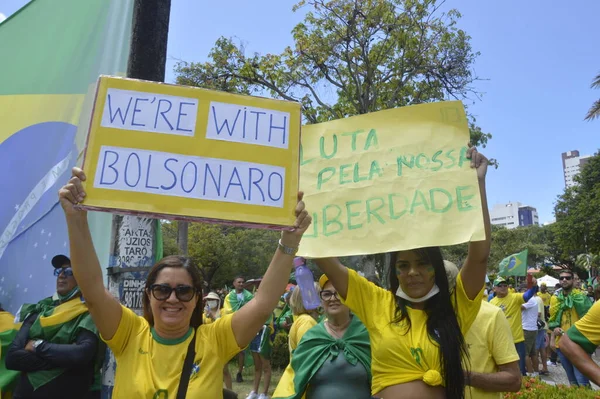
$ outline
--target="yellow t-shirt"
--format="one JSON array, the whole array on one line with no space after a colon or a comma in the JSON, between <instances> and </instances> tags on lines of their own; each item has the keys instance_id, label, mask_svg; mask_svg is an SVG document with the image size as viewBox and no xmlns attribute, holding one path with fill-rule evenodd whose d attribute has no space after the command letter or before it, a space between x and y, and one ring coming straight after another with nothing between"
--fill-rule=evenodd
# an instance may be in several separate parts
<instances>
[{"instance_id":1,"label":"yellow t-shirt","mask_svg":"<svg viewBox=\"0 0 600 399\"><path fill-rule=\"evenodd\" d=\"M491 304L498 307L503 310L505 316L508 321L511 328L513 339L515 344L517 343L524 342L524 334L522 326L522 320L521 307L525 302L522 293L516 293L512 294L510 292L505 298L494 297L490 302Z\"/></svg>"},{"instance_id":2,"label":"yellow t-shirt","mask_svg":"<svg viewBox=\"0 0 600 399\"><path fill-rule=\"evenodd\" d=\"M539 292L538 291L537 296L541 298L543 302L543 306L546 307L550 306L550 303L552 295L550 293L546 292L546 293Z\"/></svg>"},{"instance_id":3,"label":"yellow t-shirt","mask_svg":"<svg viewBox=\"0 0 600 399\"><path fill-rule=\"evenodd\" d=\"M498 371L498 366L518 361L519 357L514 344L511 329L505 316L499 308L488 303L482 303L481 308L475 320L465 338L470 356L470 361L471 371L482 373L494 373ZM473 387L467 386L465 390L465 399L497 399L502 398L501 392L487 392Z\"/></svg>"},{"instance_id":4,"label":"yellow t-shirt","mask_svg":"<svg viewBox=\"0 0 600 399\"><path fill-rule=\"evenodd\" d=\"M289 333L289 347L290 353L297 348L298 345L303 336L306 332L317 324L317 321L311 316L307 314L301 314L303 315L296 316L293 323Z\"/></svg>"},{"instance_id":5,"label":"yellow t-shirt","mask_svg":"<svg viewBox=\"0 0 600 399\"><path fill-rule=\"evenodd\" d=\"M122 307L122 317L115 335L111 340L105 341L114 354L117 362L113 398L175 398L179 384L183 363L187 353L188 346L194 332L192 328L184 337L176 340L163 339L158 336L143 317L138 316L126 307ZM225 363L241 350L238 346L231 327L232 314L221 318L209 325L202 325L196 331L196 352L186 397L222 398L223 375L222 371Z\"/></svg>"},{"instance_id":6,"label":"yellow t-shirt","mask_svg":"<svg viewBox=\"0 0 600 399\"><path fill-rule=\"evenodd\" d=\"M591 354L595 351L598 345L600 345L600 302L596 302L586 314L571 327L567 330L567 334L571 340L579 345L587 352Z\"/></svg>"},{"instance_id":7,"label":"yellow t-shirt","mask_svg":"<svg viewBox=\"0 0 600 399\"><path fill-rule=\"evenodd\" d=\"M565 332L569 330L571 326L575 324L579 319L577 312L573 306L572 308L564 310L562 313L562 317L560 323L560 328ZM554 294L551 299L551 303L550 308L551 318L553 317L555 312L558 307L559 298ZM555 338L555 344L558 349L561 336L557 335Z\"/></svg>"},{"instance_id":8,"label":"yellow t-shirt","mask_svg":"<svg viewBox=\"0 0 600 399\"><path fill-rule=\"evenodd\" d=\"M396 296L389 291L378 287L349 269L349 276L347 297L344 302L359 318L365 325L370 335L372 356L372 391L374 395L387 387L416 380L422 380L429 385L435 386L443 384L438 346L428 334L426 324L428 315L423 311L408 307L407 311L411 321L411 329L407 332L407 322L393 323L396 318ZM469 300L464 290L461 275L457 278L453 299L456 298L455 311L464 336L476 317L482 303L479 292L475 300Z\"/></svg>"}]
</instances>

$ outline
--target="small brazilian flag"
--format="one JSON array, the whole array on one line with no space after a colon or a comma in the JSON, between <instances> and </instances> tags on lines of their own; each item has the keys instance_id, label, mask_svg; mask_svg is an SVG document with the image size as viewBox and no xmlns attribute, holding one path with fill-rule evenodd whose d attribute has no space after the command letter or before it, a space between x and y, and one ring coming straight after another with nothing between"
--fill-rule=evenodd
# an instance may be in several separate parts
<instances>
[{"instance_id":1,"label":"small brazilian flag","mask_svg":"<svg viewBox=\"0 0 600 399\"><path fill-rule=\"evenodd\" d=\"M528 250L526 249L519 253L513 254L505 258L500 262L499 267L499 276L527 276L527 264Z\"/></svg>"}]
</instances>

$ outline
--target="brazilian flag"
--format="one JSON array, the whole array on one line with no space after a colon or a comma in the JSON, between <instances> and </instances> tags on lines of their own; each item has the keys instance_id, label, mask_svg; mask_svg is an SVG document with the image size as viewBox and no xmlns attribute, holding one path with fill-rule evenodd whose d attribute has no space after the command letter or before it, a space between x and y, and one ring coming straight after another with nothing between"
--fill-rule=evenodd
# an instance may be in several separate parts
<instances>
[{"instance_id":1,"label":"brazilian flag","mask_svg":"<svg viewBox=\"0 0 600 399\"><path fill-rule=\"evenodd\" d=\"M5 358L9 347L17 333L21 323L14 323L14 316L8 312L4 311L0 311L0 398L10 397L9 395L12 391L19 375L19 371L7 370L5 366Z\"/></svg>"},{"instance_id":2,"label":"brazilian flag","mask_svg":"<svg viewBox=\"0 0 600 399\"><path fill-rule=\"evenodd\" d=\"M528 249L526 249L519 253L513 254L505 258L500 262L499 267L499 276L527 276L527 265Z\"/></svg>"},{"instance_id":3,"label":"brazilian flag","mask_svg":"<svg viewBox=\"0 0 600 399\"><path fill-rule=\"evenodd\" d=\"M33 0L0 24L0 167L2 194L0 198L0 301L5 309L14 312L24 303L34 303L54 292L56 282L50 262L53 256L59 254L68 255L69 248L65 221L57 197L58 189L69 180L71 168L80 162L85 143L85 120L91 108L88 93L92 92L100 74L125 75L129 51L133 0ZM90 224L97 252L103 267L108 266L112 216L106 213L90 213Z\"/></svg>"}]
</instances>

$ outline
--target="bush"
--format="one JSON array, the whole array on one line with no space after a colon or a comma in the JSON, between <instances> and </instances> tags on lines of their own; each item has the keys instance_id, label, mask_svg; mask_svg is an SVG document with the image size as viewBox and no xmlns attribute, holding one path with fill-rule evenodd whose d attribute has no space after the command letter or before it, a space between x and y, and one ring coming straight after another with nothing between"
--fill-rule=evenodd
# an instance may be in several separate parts
<instances>
[{"instance_id":1,"label":"bush","mask_svg":"<svg viewBox=\"0 0 600 399\"><path fill-rule=\"evenodd\" d=\"M289 356L288 335L285 331L281 331L276 334L273 344L273 349L271 357L271 365L273 369L285 369L289 362Z\"/></svg>"},{"instance_id":2,"label":"bush","mask_svg":"<svg viewBox=\"0 0 600 399\"><path fill-rule=\"evenodd\" d=\"M552 386L538 379L525 377L522 382L522 387L519 392L509 393L505 394L504 399L572 399L600 398L600 393L589 389L577 387L571 387L563 385Z\"/></svg>"}]
</instances>

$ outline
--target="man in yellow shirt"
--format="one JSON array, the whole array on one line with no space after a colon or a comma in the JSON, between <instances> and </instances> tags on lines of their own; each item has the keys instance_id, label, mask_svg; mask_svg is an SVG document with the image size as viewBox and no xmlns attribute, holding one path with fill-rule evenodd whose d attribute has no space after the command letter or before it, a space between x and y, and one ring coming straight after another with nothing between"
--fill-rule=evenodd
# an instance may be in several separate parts
<instances>
[{"instance_id":1,"label":"man in yellow shirt","mask_svg":"<svg viewBox=\"0 0 600 399\"><path fill-rule=\"evenodd\" d=\"M470 370L465 391L465 399L475 398L480 399L498 399L502 398L501 392L517 392L521 386L521 375L518 363L519 357L514 344L511 329L505 316L499 308L484 301L471 328L465 337L470 357Z\"/></svg>"},{"instance_id":2,"label":"man in yellow shirt","mask_svg":"<svg viewBox=\"0 0 600 399\"><path fill-rule=\"evenodd\" d=\"M502 309L510 325L514 343L519 357L519 367L522 375L526 377L526 361L525 340L522 325L521 305L529 301L537 292L538 288L536 279L533 277L533 287L524 293L508 293L508 283L502 277L498 277L494 282L494 289L496 296L489 303Z\"/></svg>"},{"instance_id":3,"label":"man in yellow shirt","mask_svg":"<svg viewBox=\"0 0 600 399\"><path fill-rule=\"evenodd\" d=\"M545 312L544 316L546 320L547 319L549 318L549 313L550 301L552 296L547 290L547 286L545 283L541 283L540 286L540 292L536 293L538 294L536 295L542 299Z\"/></svg>"},{"instance_id":4,"label":"man in yellow shirt","mask_svg":"<svg viewBox=\"0 0 600 399\"><path fill-rule=\"evenodd\" d=\"M572 363L574 367L596 384L600 384L600 368L591 358L590 354L592 354L600 344L600 302L596 302L584 317L577 321L560 340L561 351Z\"/></svg>"},{"instance_id":5,"label":"man in yellow shirt","mask_svg":"<svg viewBox=\"0 0 600 399\"><path fill-rule=\"evenodd\" d=\"M576 386L589 386L589 381L570 361L561 351L560 346L560 337L574 324L587 313L591 306L591 302L585 292L579 290L574 287L574 274L571 270L565 269L560 272L559 278L562 289L551 298L549 327L557 338L555 342L550 342L556 346L556 351L567 374L570 384Z\"/></svg>"}]
</instances>

